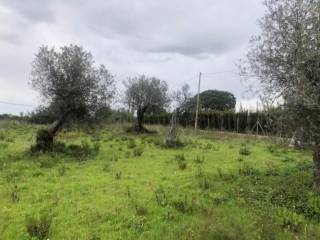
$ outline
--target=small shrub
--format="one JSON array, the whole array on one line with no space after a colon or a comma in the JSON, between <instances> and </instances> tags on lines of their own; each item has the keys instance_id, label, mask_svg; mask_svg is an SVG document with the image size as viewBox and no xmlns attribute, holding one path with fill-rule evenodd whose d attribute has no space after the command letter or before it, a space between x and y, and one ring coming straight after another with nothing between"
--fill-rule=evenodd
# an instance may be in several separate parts
<instances>
[{"instance_id":1,"label":"small shrub","mask_svg":"<svg viewBox=\"0 0 320 240\"><path fill-rule=\"evenodd\" d=\"M197 155L194 160L195 163L199 164L203 164L204 162L204 158L203 154L201 157L198 155Z\"/></svg>"},{"instance_id":2,"label":"small shrub","mask_svg":"<svg viewBox=\"0 0 320 240\"><path fill-rule=\"evenodd\" d=\"M247 176L256 175L257 173L257 171L255 169L248 165L244 163L239 169L238 172L240 176Z\"/></svg>"},{"instance_id":3,"label":"small shrub","mask_svg":"<svg viewBox=\"0 0 320 240\"><path fill-rule=\"evenodd\" d=\"M204 176L204 172L202 167L203 166L199 165L198 166L195 176L196 175L197 178L200 178Z\"/></svg>"},{"instance_id":4,"label":"small shrub","mask_svg":"<svg viewBox=\"0 0 320 240\"><path fill-rule=\"evenodd\" d=\"M130 151L126 151L125 154L125 158L130 158L131 154L131 152Z\"/></svg>"},{"instance_id":5,"label":"small shrub","mask_svg":"<svg viewBox=\"0 0 320 240\"><path fill-rule=\"evenodd\" d=\"M131 149L136 147L136 145L135 140L130 138L128 141L127 146L127 147Z\"/></svg>"},{"instance_id":6,"label":"small shrub","mask_svg":"<svg viewBox=\"0 0 320 240\"><path fill-rule=\"evenodd\" d=\"M95 143L94 141L93 147L93 151L96 153L98 153L101 147L101 145L97 140Z\"/></svg>"},{"instance_id":7,"label":"small shrub","mask_svg":"<svg viewBox=\"0 0 320 240\"><path fill-rule=\"evenodd\" d=\"M80 145L72 144L70 144L67 148L67 154L81 161L84 160L88 159L89 157L94 155L98 153L100 146L100 144L98 143L94 143L93 147L88 141L84 140L83 140Z\"/></svg>"},{"instance_id":8,"label":"small shrub","mask_svg":"<svg viewBox=\"0 0 320 240\"><path fill-rule=\"evenodd\" d=\"M245 145L246 146L242 146L239 151L239 154L247 156L251 154L251 152L249 148Z\"/></svg>"},{"instance_id":9,"label":"small shrub","mask_svg":"<svg viewBox=\"0 0 320 240\"><path fill-rule=\"evenodd\" d=\"M224 173L221 168L217 168L218 176L220 178L224 180L225 181L232 181L236 179L236 175L231 172L229 173Z\"/></svg>"},{"instance_id":10,"label":"small shrub","mask_svg":"<svg viewBox=\"0 0 320 240\"><path fill-rule=\"evenodd\" d=\"M184 195L177 198L178 199L173 200L172 204L175 209L180 212L183 213L191 212L194 208L194 199L189 199L187 195L185 193Z\"/></svg>"},{"instance_id":11,"label":"small shrub","mask_svg":"<svg viewBox=\"0 0 320 240\"><path fill-rule=\"evenodd\" d=\"M43 171L38 170L32 173L33 178L34 177L44 176L42 175L44 175Z\"/></svg>"},{"instance_id":12,"label":"small shrub","mask_svg":"<svg viewBox=\"0 0 320 240\"><path fill-rule=\"evenodd\" d=\"M245 160L241 157L237 157L237 161L239 162L243 162Z\"/></svg>"},{"instance_id":13,"label":"small shrub","mask_svg":"<svg viewBox=\"0 0 320 240\"><path fill-rule=\"evenodd\" d=\"M117 162L119 160L119 156L115 154L112 154L111 157L111 161Z\"/></svg>"},{"instance_id":14,"label":"small shrub","mask_svg":"<svg viewBox=\"0 0 320 240\"><path fill-rule=\"evenodd\" d=\"M0 131L0 141L4 141L6 139L6 135L8 135L4 132L6 131Z\"/></svg>"},{"instance_id":15,"label":"small shrub","mask_svg":"<svg viewBox=\"0 0 320 240\"><path fill-rule=\"evenodd\" d=\"M296 213L286 209L286 208L279 210L277 214L282 228L287 229L293 232L300 233L304 228L304 218L300 215L296 214Z\"/></svg>"},{"instance_id":16,"label":"small shrub","mask_svg":"<svg viewBox=\"0 0 320 240\"><path fill-rule=\"evenodd\" d=\"M66 173L67 168L63 165L61 165L58 169L59 176L64 176Z\"/></svg>"},{"instance_id":17,"label":"small shrub","mask_svg":"<svg viewBox=\"0 0 320 240\"><path fill-rule=\"evenodd\" d=\"M147 215L148 211L146 207L144 205L136 203L135 206L135 210L137 215L139 216L143 216Z\"/></svg>"},{"instance_id":18,"label":"small shrub","mask_svg":"<svg viewBox=\"0 0 320 240\"><path fill-rule=\"evenodd\" d=\"M26 217L26 225L27 231L30 237L35 238L41 240L47 239L49 235L49 232L51 224L51 218L48 214L42 213L41 212L38 216L34 216L34 215Z\"/></svg>"},{"instance_id":19,"label":"small shrub","mask_svg":"<svg viewBox=\"0 0 320 240\"><path fill-rule=\"evenodd\" d=\"M180 170L185 170L187 167L187 165L185 161L178 161L178 166Z\"/></svg>"},{"instance_id":20,"label":"small shrub","mask_svg":"<svg viewBox=\"0 0 320 240\"><path fill-rule=\"evenodd\" d=\"M277 151L278 153L278 147L275 145L271 144L267 146L267 150L272 154L276 153Z\"/></svg>"},{"instance_id":21,"label":"small shrub","mask_svg":"<svg viewBox=\"0 0 320 240\"><path fill-rule=\"evenodd\" d=\"M122 172L120 171L121 172L117 172L115 176L116 181L117 180L120 180L122 176Z\"/></svg>"},{"instance_id":22,"label":"small shrub","mask_svg":"<svg viewBox=\"0 0 320 240\"><path fill-rule=\"evenodd\" d=\"M159 206L164 207L168 204L168 199L166 194L163 188L161 187L159 187L155 192L155 194L156 200Z\"/></svg>"},{"instance_id":23,"label":"small shrub","mask_svg":"<svg viewBox=\"0 0 320 240\"><path fill-rule=\"evenodd\" d=\"M176 154L175 156L175 160L177 161L179 169L183 170L186 169L187 165L186 160L184 154Z\"/></svg>"},{"instance_id":24,"label":"small shrub","mask_svg":"<svg viewBox=\"0 0 320 240\"><path fill-rule=\"evenodd\" d=\"M18 189L17 185L15 185L13 191L11 193L11 198L12 202L15 202L13 203L18 202L19 202L20 199L18 195Z\"/></svg>"},{"instance_id":25,"label":"small shrub","mask_svg":"<svg viewBox=\"0 0 320 240\"><path fill-rule=\"evenodd\" d=\"M307 209L306 214L307 216L317 220L320 220L320 195L312 192L313 193L309 193L307 205Z\"/></svg>"},{"instance_id":26,"label":"small shrub","mask_svg":"<svg viewBox=\"0 0 320 240\"><path fill-rule=\"evenodd\" d=\"M181 154L176 154L175 156L175 160L178 161L185 161L185 157L183 153Z\"/></svg>"},{"instance_id":27,"label":"small shrub","mask_svg":"<svg viewBox=\"0 0 320 240\"><path fill-rule=\"evenodd\" d=\"M201 177L199 180L199 187L203 190L207 190L211 188L211 183L209 179L207 178L209 177L203 176L205 177Z\"/></svg>"},{"instance_id":28,"label":"small shrub","mask_svg":"<svg viewBox=\"0 0 320 240\"><path fill-rule=\"evenodd\" d=\"M142 155L144 151L144 150L143 146L137 146L139 147L135 147L133 150L133 156L138 157L142 156Z\"/></svg>"}]
</instances>

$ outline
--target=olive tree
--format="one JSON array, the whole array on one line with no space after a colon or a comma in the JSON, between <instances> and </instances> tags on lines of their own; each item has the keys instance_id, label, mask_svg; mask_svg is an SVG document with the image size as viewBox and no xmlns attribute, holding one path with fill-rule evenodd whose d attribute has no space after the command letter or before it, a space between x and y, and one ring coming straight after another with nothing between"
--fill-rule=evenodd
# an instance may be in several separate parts
<instances>
[{"instance_id":1,"label":"olive tree","mask_svg":"<svg viewBox=\"0 0 320 240\"><path fill-rule=\"evenodd\" d=\"M190 86L187 84L183 84L181 88L181 89L178 90L173 92L172 97L172 98L176 104L175 108L176 107L178 111L178 112L182 112L186 111L187 104L190 99L191 99L192 95L190 91Z\"/></svg>"},{"instance_id":2,"label":"olive tree","mask_svg":"<svg viewBox=\"0 0 320 240\"><path fill-rule=\"evenodd\" d=\"M168 87L166 82L158 79L154 77L146 77L145 75L141 75L141 76L127 79L129 80L125 84L126 89L125 92L125 101L136 113L137 120L134 126L135 131L140 132L144 130L143 126L143 122L144 114L148 111L152 109L162 109L166 107L169 102L168 91Z\"/></svg>"},{"instance_id":3,"label":"olive tree","mask_svg":"<svg viewBox=\"0 0 320 240\"><path fill-rule=\"evenodd\" d=\"M242 64L242 73L246 74L254 74L259 80L265 96L275 99L279 99L279 102L283 103L282 107L286 113L287 124L298 131L303 139L311 143L314 147L314 162L315 166L314 177L315 188L320 191L320 36L319 32L320 26L320 2L315 0L265 0L266 11L265 16L260 20L261 34L252 38L249 50L246 59Z\"/></svg>"},{"instance_id":4,"label":"olive tree","mask_svg":"<svg viewBox=\"0 0 320 240\"><path fill-rule=\"evenodd\" d=\"M90 52L85 51L82 47L74 45L61 47L60 51L45 46L41 46L32 64L31 80L31 84L33 88L39 91L45 105L49 106L51 113L55 116L56 120L48 129L39 131L37 135L37 147L42 150L51 150L54 137L61 128L68 117L72 116L77 119L86 116L91 115L99 108L108 104L114 93L114 78L103 64L95 68L93 58Z\"/></svg>"}]
</instances>

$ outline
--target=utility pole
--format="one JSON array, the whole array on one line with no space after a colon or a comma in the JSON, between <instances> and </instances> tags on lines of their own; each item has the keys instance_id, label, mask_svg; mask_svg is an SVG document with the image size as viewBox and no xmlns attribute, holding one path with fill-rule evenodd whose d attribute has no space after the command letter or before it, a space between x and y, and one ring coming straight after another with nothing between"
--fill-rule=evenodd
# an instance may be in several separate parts
<instances>
[{"instance_id":1,"label":"utility pole","mask_svg":"<svg viewBox=\"0 0 320 240\"><path fill-rule=\"evenodd\" d=\"M200 91L201 77L202 73L200 71L199 76L198 88L197 101L196 109L195 124L195 131L197 131L198 125L198 116L199 108L199 104L200 98L199 100L200 96L199 98Z\"/></svg>"}]
</instances>

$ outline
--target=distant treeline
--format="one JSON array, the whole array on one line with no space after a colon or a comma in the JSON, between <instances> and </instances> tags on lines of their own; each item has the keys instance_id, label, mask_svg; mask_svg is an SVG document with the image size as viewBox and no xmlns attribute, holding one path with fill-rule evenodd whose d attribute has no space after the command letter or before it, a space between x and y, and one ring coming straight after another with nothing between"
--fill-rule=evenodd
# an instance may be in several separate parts
<instances>
[{"instance_id":1,"label":"distant treeline","mask_svg":"<svg viewBox=\"0 0 320 240\"><path fill-rule=\"evenodd\" d=\"M252 133L262 135L278 135L285 136L289 134L289 130L285 128L285 124L282 124L281 117L282 111L277 109L272 111L265 111L251 112L246 110L238 112L230 111L217 111L199 112L198 128L203 130L208 129L226 131L241 133ZM110 108L104 108L99 111L93 116L90 117L89 122L94 123L100 122L101 123L123 123L136 121L134 116L125 109L114 110ZM32 123L39 124L49 124L54 121L54 117L45 109L38 109L38 110L27 115L23 116L14 116L5 114L0 115L0 119L4 119L25 120ZM146 124L152 124L169 125L172 117L172 113L168 112L157 114L151 114L145 115L143 122ZM183 127L194 127L195 113L191 112L177 113L177 122ZM71 119L68 121L72 121L72 117Z\"/></svg>"},{"instance_id":2,"label":"distant treeline","mask_svg":"<svg viewBox=\"0 0 320 240\"><path fill-rule=\"evenodd\" d=\"M284 130L281 129L281 122L276 121L275 115L268 112L254 112L244 111L240 112L226 111L213 111L209 112L203 112L199 113L198 127L201 129L212 129L225 131L229 131L241 133L247 133L251 132L256 134L267 135L284 134ZM147 124L159 124L166 125L170 124L170 122L172 115L171 113L164 113L157 115L149 115L145 116L144 122ZM195 113L186 112L184 113L178 114L178 121L181 126L186 127L193 127L195 119Z\"/></svg>"}]
</instances>

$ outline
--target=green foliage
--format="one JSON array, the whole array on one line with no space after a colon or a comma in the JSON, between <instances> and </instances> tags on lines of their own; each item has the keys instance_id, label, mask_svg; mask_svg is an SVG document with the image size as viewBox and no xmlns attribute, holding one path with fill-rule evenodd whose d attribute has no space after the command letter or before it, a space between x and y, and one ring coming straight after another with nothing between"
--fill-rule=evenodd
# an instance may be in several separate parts
<instances>
[{"instance_id":1,"label":"green foliage","mask_svg":"<svg viewBox=\"0 0 320 240\"><path fill-rule=\"evenodd\" d=\"M135 148L137 146L134 139L130 138L129 139L127 145L128 148Z\"/></svg>"},{"instance_id":2,"label":"green foliage","mask_svg":"<svg viewBox=\"0 0 320 240\"><path fill-rule=\"evenodd\" d=\"M175 159L177 163L180 170L182 170L186 169L187 165L186 160L184 154L177 154L176 156L175 154Z\"/></svg>"},{"instance_id":3,"label":"green foliage","mask_svg":"<svg viewBox=\"0 0 320 240\"><path fill-rule=\"evenodd\" d=\"M222 110L220 111L227 110L234 110L236 103L236 99L234 95L232 93L224 91L214 90L208 90L201 93L200 94L200 103L202 108L208 110Z\"/></svg>"},{"instance_id":4,"label":"green foliage","mask_svg":"<svg viewBox=\"0 0 320 240\"><path fill-rule=\"evenodd\" d=\"M302 216L295 213L286 209L287 208L283 208L278 211L278 215L279 221L282 227L283 228L298 233L303 231L305 226L304 223L304 219Z\"/></svg>"},{"instance_id":5,"label":"green foliage","mask_svg":"<svg viewBox=\"0 0 320 240\"><path fill-rule=\"evenodd\" d=\"M142 145L135 147L133 150L133 156L138 157L142 156L142 155L144 151L144 147Z\"/></svg>"},{"instance_id":6,"label":"green foliage","mask_svg":"<svg viewBox=\"0 0 320 240\"><path fill-rule=\"evenodd\" d=\"M189 213L193 211L195 207L195 203L193 198L191 198L186 194L181 194L177 196L172 200L171 204L176 210L182 213Z\"/></svg>"},{"instance_id":7,"label":"green foliage","mask_svg":"<svg viewBox=\"0 0 320 240\"><path fill-rule=\"evenodd\" d=\"M164 207L168 204L168 198L166 193L164 189L162 188L164 187L158 187L160 188L156 189L155 193L155 197L157 202L159 206Z\"/></svg>"},{"instance_id":8,"label":"green foliage","mask_svg":"<svg viewBox=\"0 0 320 240\"><path fill-rule=\"evenodd\" d=\"M11 198L12 202L15 202L13 203L18 202L19 202L20 198L18 194L18 188L16 184L14 187L14 188L11 193Z\"/></svg>"},{"instance_id":9,"label":"green foliage","mask_svg":"<svg viewBox=\"0 0 320 240\"><path fill-rule=\"evenodd\" d=\"M116 172L115 177L116 180L120 180L122 177L122 172L120 171L118 172Z\"/></svg>"},{"instance_id":10,"label":"green foliage","mask_svg":"<svg viewBox=\"0 0 320 240\"><path fill-rule=\"evenodd\" d=\"M61 165L60 167L59 165L58 172L59 176L64 176L66 174L67 168L66 169L65 165Z\"/></svg>"},{"instance_id":11,"label":"green foliage","mask_svg":"<svg viewBox=\"0 0 320 240\"><path fill-rule=\"evenodd\" d=\"M239 154L246 156L250 155L251 153L251 151L247 145L242 146L239 150Z\"/></svg>"},{"instance_id":12,"label":"green foliage","mask_svg":"<svg viewBox=\"0 0 320 240\"><path fill-rule=\"evenodd\" d=\"M0 180L1 203L5 206L0 213L0 239L38 239L42 231L48 233L44 239L185 239L198 239L299 239L303 240L320 238L320 195L313 191L313 164L310 151L287 150L282 146L277 147L277 155L267 149L271 141L208 131L200 131L195 137L192 130L184 129L181 135L186 143L184 149L169 149L155 146L154 142L161 140L166 133L166 128L157 127L158 135L142 135L124 134L122 126L107 125L96 132L87 132L80 128L63 132L58 135L51 152L31 154L26 153L30 140L39 127L35 125L15 125L4 126L5 138L14 138L14 142L0 152L1 165ZM75 161L75 157L69 152L69 145L76 145L86 149L90 148L92 152L84 156L87 161ZM236 151L245 144L254 154L243 156ZM139 158L133 157L133 150L142 145L145 151ZM27 231L24 217L29 212L33 212L29 226L31 234ZM37 213L37 209L49 209L53 212L44 220L39 220L46 213ZM179 171L178 162L187 163L187 170ZM136 144L132 149L126 146L132 138ZM94 143L99 144L99 154L94 153ZM285 161L286 157L294 159Z\"/></svg>"},{"instance_id":13,"label":"green foliage","mask_svg":"<svg viewBox=\"0 0 320 240\"><path fill-rule=\"evenodd\" d=\"M40 240L44 240L48 238L51 225L52 219L47 213L41 212L39 214L29 215L26 216L26 228L28 233L30 237L35 238Z\"/></svg>"}]
</instances>

